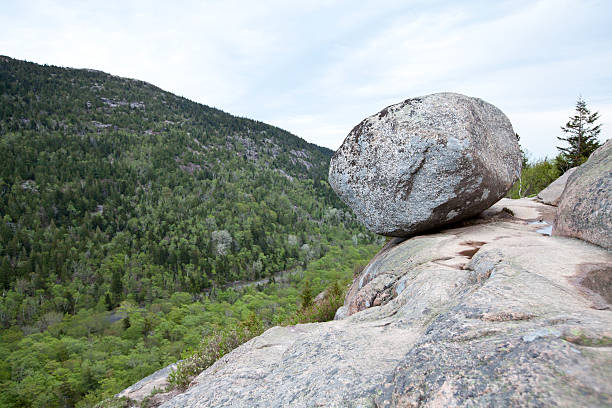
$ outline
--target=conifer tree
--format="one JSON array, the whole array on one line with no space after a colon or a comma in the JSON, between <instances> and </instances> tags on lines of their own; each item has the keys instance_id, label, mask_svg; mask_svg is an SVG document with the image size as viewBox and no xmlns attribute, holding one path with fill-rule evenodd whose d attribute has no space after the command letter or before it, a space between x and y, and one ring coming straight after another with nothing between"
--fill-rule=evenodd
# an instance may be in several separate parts
<instances>
[{"instance_id":1,"label":"conifer tree","mask_svg":"<svg viewBox=\"0 0 612 408\"><path fill-rule=\"evenodd\" d=\"M577 166L585 162L593 151L597 149L600 145L597 138L601 130L601 124L595 124L599 117L599 112L591 113L582 97L579 97L576 103L576 112L565 125L560 128L567 136L557 138L560 140L568 143L570 147L556 147L561 152L557 160L561 170L564 171L569 168Z\"/></svg>"},{"instance_id":2,"label":"conifer tree","mask_svg":"<svg viewBox=\"0 0 612 408\"><path fill-rule=\"evenodd\" d=\"M111 311L114 307L114 305L111 299L110 293L108 292L106 292L105 297L105 304L108 311Z\"/></svg>"},{"instance_id":3,"label":"conifer tree","mask_svg":"<svg viewBox=\"0 0 612 408\"><path fill-rule=\"evenodd\" d=\"M311 284L309 280L306 280L300 294L302 309L306 309L313 305L313 297L312 288Z\"/></svg>"},{"instance_id":4,"label":"conifer tree","mask_svg":"<svg viewBox=\"0 0 612 408\"><path fill-rule=\"evenodd\" d=\"M111 291L113 296L114 304L118 304L121 300L122 299L123 285L121 279L121 273L119 270L115 270L112 275L111 286Z\"/></svg>"}]
</instances>

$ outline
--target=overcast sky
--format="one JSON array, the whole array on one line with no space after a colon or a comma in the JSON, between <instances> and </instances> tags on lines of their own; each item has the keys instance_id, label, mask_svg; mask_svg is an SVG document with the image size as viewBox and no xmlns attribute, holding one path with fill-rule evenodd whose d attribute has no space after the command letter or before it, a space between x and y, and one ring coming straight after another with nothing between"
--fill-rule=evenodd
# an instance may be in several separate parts
<instances>
[{"instance_id":1,"label":"overcast sky","mask_svg":"<svg viewBox=\"0 0 612 408\"><path fill-rule=\"evenodd\" d=\"M52 1L0 0L0 54L40 63L102 70L113 74L148 81L164 89L233 114L252 118L282 127L311 142L336 149L354 125L388 105L407 98L447 90L481 98L501 108L507 114L533 158L555 155L559 128L571 114L577 97L581 94L592 109L600 112L603 124L602 141L612 136L612 1L559 0L527 1L236 1Z\"/></svg>"}]
</instances>

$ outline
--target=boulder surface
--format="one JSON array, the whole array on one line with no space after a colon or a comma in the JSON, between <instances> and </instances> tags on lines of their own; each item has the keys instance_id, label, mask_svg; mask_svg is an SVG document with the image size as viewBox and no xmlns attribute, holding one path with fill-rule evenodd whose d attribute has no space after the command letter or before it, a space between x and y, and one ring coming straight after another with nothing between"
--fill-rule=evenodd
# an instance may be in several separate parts
<instances>
[{"instance_id":1,"label":"boulder surface","mask_svg":"<svg viewBox=\"0 0 612 408\"><path fill-rule=\"evenodd\" d=\"M568 180L571 175L576 170L576 166L568 170L545 188L537 194L537 199L542 202L549 205L558 206L562 194L564 190Z\"/></svg>"},{"instance_id":2,"label":"boulder surface","mask_svg":"<svg viewBox=\"0 0 612 408\"><path fill-rule=\"evenodd\" d=\"M611 293L612 253L581 240L547 236L536 232L540 225L528 221L552 219L551 207L528 199L512 200L504 199L469 224L405 240L395 239L380 252L356 280L354 295L363 300L346 318L329 322L272 328L226 355L198 376L188 390L164 403L163 408L204 407L361 407L532 406L599 407L612 405L612 328Z\"/></svg>"},{"instance_id":3,"label":"boulder surface","mask_svg":"<svg viewBox=\"0 0 612 408\"><path fill-rule=\"evenodd\" d=\"M441 93L410 99L388 107L376 114L365 119L351 131L331 160L328 180L341 199L353 209L358 219L372 231L382 235L403 237L458 221L478 214L503 197L519 176L521 168L521 155L516 136L509 120L498 108L480 99L453 93Z\"/></svg>"},{"instance_id":4,"label":"boulder surface","mask_svg":"<svg viewBox=\"0 0 612 408\"><path fill-rule=\"evenodd\" d=\"M574 237L599 245L607 249L612 249L612 138L590 155L587 162L580 166L569 178L559 203L557 215L553 228L553 235L560 235Z\"/></svg>"},{"instance_id":5,"label":"boulder surface","mask_svg":"<svg viewBox=\"0 0 612 408\"><path fill-rule=\"evenodd\" d=\"M166 401L178 393L178 391L164 392L169 384L168 378L171 372L176 369L178 363L173 363L161 369L146 377L115 395L116 398L124 398L128 401L137 402L141 402L146 399L149 399L150 406L154 404L155 401L159 401L158 405ZM140 406L140 404L133 404L130 406Z\"/></svg>"}]
</instances>

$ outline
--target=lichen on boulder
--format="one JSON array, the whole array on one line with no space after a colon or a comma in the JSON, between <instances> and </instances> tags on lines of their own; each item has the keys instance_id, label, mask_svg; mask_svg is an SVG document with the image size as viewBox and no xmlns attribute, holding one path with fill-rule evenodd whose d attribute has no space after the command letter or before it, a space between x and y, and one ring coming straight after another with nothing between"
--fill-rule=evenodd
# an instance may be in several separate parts
<instances>
[{"instance_id":1,"label":"lichen on boulder","mask_svg":"<svg viewBox=\"0 0 612 408\"><path fill-rule=\"evenodd\" d=\"M516 136L509 120L498 108L480 99L453 93L441 93L410 99L388 107L365 119L351 131L331 160L329 174L330 184L342 200L352 208L358 219L372 231L382 235L403 237L458 221L478 214L503 197L518 177L521 169L521 155Z\"/></svg>"},{"instance_id":2,"label":"lichen on boulder","mask_svg":"<svg viewBox=\"0 0 612 408\"><path fill-rule=\"evenodd\" d=\"M571 175L568 180L560 200L552 234L578 238L590 242L608 249L612 249L612 138L592 153L587 162L577 168Z\"/></svg>"}]
</instances>

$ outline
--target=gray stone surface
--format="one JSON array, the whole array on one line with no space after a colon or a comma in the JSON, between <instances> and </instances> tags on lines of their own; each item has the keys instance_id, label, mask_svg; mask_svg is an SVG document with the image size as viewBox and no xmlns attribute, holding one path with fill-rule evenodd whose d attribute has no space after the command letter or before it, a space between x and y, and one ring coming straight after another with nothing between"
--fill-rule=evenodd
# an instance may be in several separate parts
<instances>
[{"instance_id":1,"label":"gray stone surface","mask_svg":"<svg viewBox=\"0 0 612 408\"><path fill-rule=\"evenodd\" d=\"M117 398L126 398L135 401L141 401L152 394L151 393L165 390L168 384L168 376L176 367L178 363L174 363L165 367L146 377L129 387L125 389L116 395Z\"/></svg>"},{"instance_id":2,"label":"gray stone surface","mask_svg":"<svg viewBox=\"0 0 612 408\"><path fill-rule=\"evenodd\" d=\"M501 201L468 225L404 240L396 239L377 255L356 281L358 295L371 301L349 316L331 322L272 328L227 355L199 375L188 390L163 404L163 408L194 407L430 407L467 406L600 407L612 405L612 312L610 308L610 280L605 279L612 272L612 253L580 240L546 236L535 232L539 227L526 221L550 217L550 206L524 199Z\"/></svg>"},{"instance_id":3,"label":"gray stone surface","mask_svg":"<svg viewBox=\"0 0 612 408\"><path fill-rule=\"evenodd\" d=\"M562 175L544 189L538 193L536 198L540 201L546 204L550 205L557 206L561 198L561 196L565 188L567 181L572 173L577 169L575 167L568 170Z\"/></svg>"},{"instance_id":4,"label":"gray stone surface","mask_svg":"<svg viewBox=\"0 0 612 408\"><path fill-rule=\"evenodd\" d=\"M553 235L557 235L575 237L601 246L608 249L612 249L612 139L592 153L587 162L580 166L569 178L559 204L557 215L553 228Z\"/></svg>"},{"instance_id":5,"label":"gray stone surface","mask_svg":"<svg viewBox=\"0 0 612 408\"><path fill-rule=\"evenodd\" d=\"M498 108L480 99L452 93L441 93L410 99L388 107L376 114L365 119L351 131L331 160L328 180L340 198L352 208L358 218L372 231L382 235L403 237L451 223L476 215L503 197L520 174L521 156L516 136L508 119Z\"/></svg>"}]
</instances>

